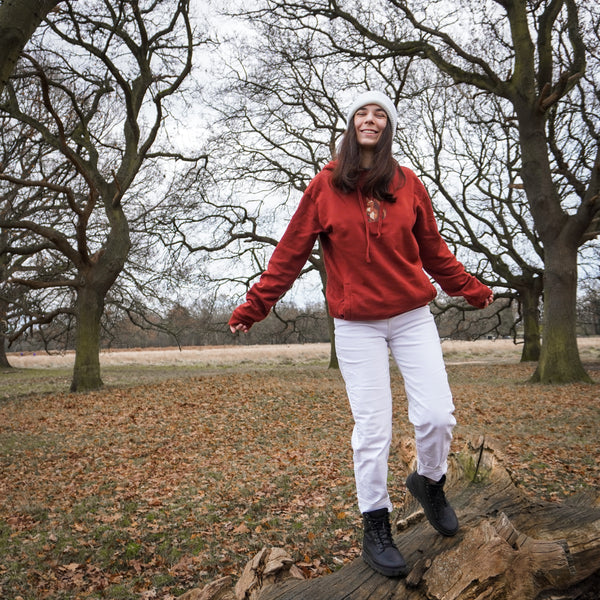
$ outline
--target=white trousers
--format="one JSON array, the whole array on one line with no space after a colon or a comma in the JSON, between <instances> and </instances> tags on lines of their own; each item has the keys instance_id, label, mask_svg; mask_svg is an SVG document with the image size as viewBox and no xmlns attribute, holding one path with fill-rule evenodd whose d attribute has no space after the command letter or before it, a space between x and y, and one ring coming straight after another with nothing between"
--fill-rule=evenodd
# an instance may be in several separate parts
<instances>
[{"instance_id":1,"label":"white trousers","mask_svg":"<svg viewBox=\"0 0 600 600\"><path fill-rule=\"evenodd\" d=\"M358 503L361 513L385 507L391 512L393 507L387 490L388 458L392 435L392 397L390 383L389 350L402 374L408 402L408 417L414 428L417 454L417 472L436 481L446 473L448 453L456 420L453 415L454 407L445 369L439 336L430 309L426 306L389 319L373 321L350 321L335 319L336 350L341 372L344 379L355 425L352 436L352 444Z\"/></svg>"}]
</instances>

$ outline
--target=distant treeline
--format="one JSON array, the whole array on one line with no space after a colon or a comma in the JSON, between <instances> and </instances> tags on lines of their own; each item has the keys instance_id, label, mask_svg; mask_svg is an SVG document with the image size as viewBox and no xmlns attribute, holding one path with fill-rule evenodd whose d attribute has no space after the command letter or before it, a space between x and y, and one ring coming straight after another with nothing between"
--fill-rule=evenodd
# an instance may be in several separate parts
<instances>
[{"instance_id":1,"label":"distant treeline","mask_svg":"<svg viewBox=\"0 0 600 600\"><path fill-rule=\"evenodd\" d=\"M281 301L265 320L255 325L248 334L232 335L227 325L233 306L206 307L194 308L178 305L171 309L165 317L159 318L149 313L143 320L139 315L111 314L103 321L102 349L115 348L136 348L182 346L206 346L240 344L276 344L321 343L330 341L328 318L323 303L301 307L291 302ZM494 307L483 311L468 309L465 304L457 307L451 304L432 305L441 338L469 340L487 337L508 337L513 335L516 319L510 306L500 309L497 302ZM63 330L54 337L47 328L43 339L38 332L32 332L10 348L11 351L71 349L72 334L64 324L57 324Z\"/></svg>"},{"instance_id":2,"label":"distant treeline","mask_svg":"<svg viewBox=\"0 0 600 600\"><path fill-rule=\"evenodd\" d=\"M195 310L180 306L172 310L164 321L157 323L158 327L150 329L142 329L129 320L123 320L105 336L105 347L119 348L179 346L205 346L239 344L284 344L329 342L329 337L327 317L324 307L316 305L304 308L299 308L293 304L281 303L265 320L255 325L247 335L233 335L230 331L228 323L233 308L205 309Z\"/></svg>"},{"instance_id":3,"label":"distant treeline","mask_svg":"<svg viewBox=\"0 0 600 600\"><path fill-rule=\"evenodd\" d=\"M189 307L177 304L161 319L151 312L143 316L108 312L103 322L102 349L117 348L146 348L151 347L271 344L320 343L330 342L328 318L323 302L302 307L283 299L265 320L255 325L248 334L231 335L228 322L233 307L222 301L209 306ZM521 326L515 302L507 298L498 299L486 310L471 309L464 301L456 302L442 295L431 306L442 339L471 340L487 338L521 337ZM56 321L56 336L49 327L44 330L44 337L38 332L34 331L10 347L10 351L53 350L72 349L73 333L68 323ZM578 335L600 335L600 303L595 296L580 302L578 309Z\"/></svg>"}]
</instances>

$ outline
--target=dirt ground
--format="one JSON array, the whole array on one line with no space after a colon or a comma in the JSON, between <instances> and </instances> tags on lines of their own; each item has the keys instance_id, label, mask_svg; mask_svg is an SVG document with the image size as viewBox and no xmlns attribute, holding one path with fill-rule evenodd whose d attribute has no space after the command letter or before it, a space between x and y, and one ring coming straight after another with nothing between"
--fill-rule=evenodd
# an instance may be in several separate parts
<instances>
[{"instance_id":1,"label":"dirt ground","mask_svg":"<svg viewBox=\"0 0 600 600\"><path fill-rule=\"evenodd\" d=\"M330 349L329 344L317 344L213 346L209 347L161 348L116 350L102 351L100 357L101 365L122 365L133 364L156 365L203 365L222 366L257 362L274 364L285 363L328 362ZM520 360L522 345L515 345L512 340L453 341L447 340L441 343L447 363L480 362L511 362ZM11 365L17 368L56 368L73 366L74 352L61 353L29 352L27 353L9 353L8 357ZM579 338L580 355L583 361L600 359L600 337Z\"/></svg>"}]
</instances>

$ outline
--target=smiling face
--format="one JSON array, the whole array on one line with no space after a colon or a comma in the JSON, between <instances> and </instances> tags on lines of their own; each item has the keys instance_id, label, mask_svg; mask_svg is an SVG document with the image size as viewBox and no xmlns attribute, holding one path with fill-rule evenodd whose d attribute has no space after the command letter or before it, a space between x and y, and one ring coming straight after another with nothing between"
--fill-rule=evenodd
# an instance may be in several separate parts
<instances>
[{"instance_id":1,"label":"smiling face","mask_svg":"<svg viewBox=\"0 0 600 600\"><path fill-rule=\"evenodd\" d=\"M387 114L383 108L376 104L367 104L357 110L354 116L354 124L358 145L364 150L373 150L381 137L382 134L386 127L388 119Z\"/></svg>"}]
</instances>

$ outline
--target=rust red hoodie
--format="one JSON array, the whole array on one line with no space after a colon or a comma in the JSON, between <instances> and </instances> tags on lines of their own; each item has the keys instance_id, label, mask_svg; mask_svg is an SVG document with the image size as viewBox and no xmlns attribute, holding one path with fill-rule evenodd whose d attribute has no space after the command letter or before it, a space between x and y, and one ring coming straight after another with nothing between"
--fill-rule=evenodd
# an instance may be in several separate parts
<instances>
[{"instance_id":1,"label":"rust red hoodie","mask_svg":"<svg viewBox=\"0 0 600 600\"><path fill-rule=\"evenodd\" d=\"M448 248L438 231L429 197L423 185L412 171L403 167L402 175L398 171L391 185L396 203L382 202L363 197L360 190L346 194L331 185L331 174L334 163L329 163L310 183L259 281L248 290L245 302L233 311L229 324L234 325L241 323L249 327L266 317L272 307L291 287L310 255L316 239L320 236L327 275L326 295L330 314L334 317L349 320L376 320L385 319L426 305L435 297L436 291L427 273L451 296L462 296L475 307L482 308L492 291L468 273Z\"/></svg>"}]
</instances>

